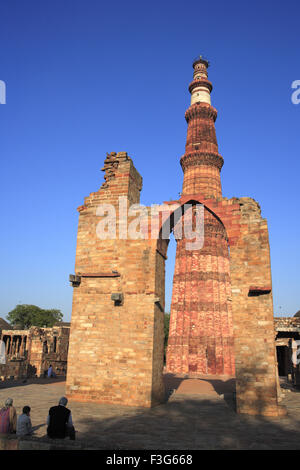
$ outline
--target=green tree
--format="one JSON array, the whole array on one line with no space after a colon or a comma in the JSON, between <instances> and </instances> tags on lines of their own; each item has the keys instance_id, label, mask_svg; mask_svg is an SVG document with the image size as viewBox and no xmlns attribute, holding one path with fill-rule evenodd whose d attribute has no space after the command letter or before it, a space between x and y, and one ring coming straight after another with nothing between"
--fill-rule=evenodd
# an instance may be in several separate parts
<instances>
[{"instance_id":1,"label":"green tree","mask_svg":"<svg viewBox=\"0 0 300 470\"><path fill-rule=\"evenodd\" d=\"M9 312L6 318L10 322L12 326L17 326L21 329L27 329L32 326L45 327L51 327L57 322L62 320L63 316L60 310L56 309L43 309L35 305L19 304L13 310Z\"/></svg>"}]
</instances>

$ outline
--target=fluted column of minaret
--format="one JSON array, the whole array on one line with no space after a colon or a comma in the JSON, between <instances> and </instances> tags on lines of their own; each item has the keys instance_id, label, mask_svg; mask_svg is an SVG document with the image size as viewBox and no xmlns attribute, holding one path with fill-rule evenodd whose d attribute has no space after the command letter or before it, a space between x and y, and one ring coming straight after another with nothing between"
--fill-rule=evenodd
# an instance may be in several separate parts
<instances>
[{"instance_id":1,"label":"fluted column of minaret","mask_svg":"<svg viewBox=\"0 0 300 470\"><path fill-rule=\"evenodd\" d=\"M167 358L167 370L172 373L189 374L230 375L234 374L233 331L231 305L228 299L231 291L229 263L228 242L225 229L221 222L208 211L204 210L204 244L201 249L193 250L186 250L186 238L177 239L176 258L173 285L171 312Z\"/></svg>"},{"instance_id":2,"label":"fluted column of minaret","mask_svg":"<svg viewBox=\"0 0 300 470\"><path fill-rule=\"evenodd\" d=\"M226 231L221 221L205 207L204 212L204 243L201 249L187 250L187 237L177 239L177 245L172 297L169 336L167 355L167 371L173 373L196 375L234 375L233 333L231 305L228 299L231 291L228 244ZM222 198L220 174L224 159L219 155L214 123L218 112L210 104L211 83L207 79L207 61L200 58L194 62L194 79L189 88L191 93L191 104L185 115L188 125L185 153L181 159L181 164L184 174L182 194L189 195L191 201L197 200L197 194L203 195L207 198ZM184 221L189 216L187 212L183 217ZM193 222L195 229L195 216Z\"/></svg>"}]
</instances>

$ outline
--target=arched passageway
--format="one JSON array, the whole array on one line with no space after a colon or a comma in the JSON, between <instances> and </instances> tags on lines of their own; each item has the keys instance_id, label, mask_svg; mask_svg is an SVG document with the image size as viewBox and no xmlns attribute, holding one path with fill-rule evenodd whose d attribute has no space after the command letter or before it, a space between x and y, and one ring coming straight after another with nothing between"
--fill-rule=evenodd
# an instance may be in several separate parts
<instances>
[{"instance_id":1,"label":"arched passageway","mask_svg":"<svg viewBox=\"0 0 300 470\"><path fill-rule=\"evenodd\" d=\"M224 226L220 219L210 210L195 200L191 200L176 209L162 227L160 235L165 237L168 229L175 234L177 245L173 283L166 370L171 373L194 375L234 375L233 329L231 305L230 265L229 260L228 237ZM202 214L197 214L198 209L202 209Z\"/></svg>"}]
</instances>

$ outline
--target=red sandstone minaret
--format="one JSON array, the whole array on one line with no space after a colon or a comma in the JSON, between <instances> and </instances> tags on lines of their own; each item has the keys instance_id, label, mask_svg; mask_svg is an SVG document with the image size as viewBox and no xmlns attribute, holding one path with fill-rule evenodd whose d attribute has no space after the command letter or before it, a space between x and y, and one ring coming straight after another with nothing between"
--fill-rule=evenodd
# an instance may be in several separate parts
<instances>
[{"instance_id":1,"label":"red sandstone minaret","mask_svg":"<svg viewBox=\"0 0 300 470\"><path fill-rule=\"evenodd\" d=\"M212 212L204 207L204 246L199 250L186 250L186 238L177 239L176 261L174 274L169 337L167 356L167 371L171 373L195 375L230 375L234 375L233 334L231 306L230 300L231 292L228 241L224 225ZM212 85L207 76L208 61L201 56L193 62L194 74L189 87L192 103L184 115L188 124L185 152L180 161L184 174L182 194L185 200L201 202L206 199L222 200L220 173L224 161L219 153L214 125L217 115L216 109L211 106L210 96Z\"/></svg>"}]
</instances>

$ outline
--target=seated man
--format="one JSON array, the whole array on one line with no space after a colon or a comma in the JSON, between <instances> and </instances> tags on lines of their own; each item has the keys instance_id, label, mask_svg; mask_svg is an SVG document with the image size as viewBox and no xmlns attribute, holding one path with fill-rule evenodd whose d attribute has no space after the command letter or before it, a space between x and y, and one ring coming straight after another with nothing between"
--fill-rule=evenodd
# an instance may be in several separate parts
<instances>
[{"instance_id":1,"label":"seated man","mask_svg":"<svg viewBox=\"0 0 300 470\"><path fill-rule=\"evenodd\" d=\"M47 372L48 378L52 378L50 377L56 378L56 374L54 373L52 365L50 365Z\"/></svg>"},{"instance_id":2,"label":"seated man","mask_svg":"<svg viewBox=\"0 0 300 470\"><path fill-rule=\"evenodd\" d=\"M22 414L18 417L17 424L17 436L25 436L32 435L33 431L30 416L30 410L31 410L29 406L24 406L23 409L23 414Z\"/></svg>"},{"instance_id":3,"label":"seated man","mask_svg":"<svg viewBox=\"0 0 300 470\"><path fill-rule=\"evenodd\" d=\"M16 410L14 406L13 405L13 399L11 398L7 398L5 405L0 411L0 433L7 434L12 433L16 433L17 417Z\"/></svg>"},{"instance_id":4,"label":"seated man","mask_svg":"<svg viewBox=\"0 0 300 470\"><path fill-rule=\"evenodd\" d=\"M66 406L68 401L66 397L62 397L59 401L58 406L51 407L47 419L47 433L48 437L53 438L61 438L70 437L70 439L75 440L75 431L72 420L71 412Z\"/></svg>"}]
</instances>

